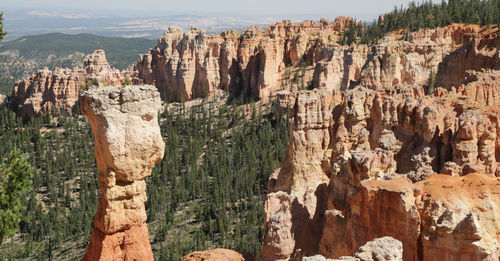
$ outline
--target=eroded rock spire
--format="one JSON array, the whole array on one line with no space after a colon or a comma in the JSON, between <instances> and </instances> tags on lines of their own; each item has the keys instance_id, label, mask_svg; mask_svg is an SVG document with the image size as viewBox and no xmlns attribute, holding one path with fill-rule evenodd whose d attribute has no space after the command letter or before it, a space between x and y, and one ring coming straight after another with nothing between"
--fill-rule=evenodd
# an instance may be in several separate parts
<instances>
[{"instance_id":1,"label":"eroded rock spire","mask_svg":"<svg viewBox=\"0 0 500 261\"><path fill-rule=\"evenodd\" d=\"M154 86L129 86L123 87L107 86L105 87L93 87L81 94L80 101L82 111L91 125L95 138L95 152L99 173L98 178L100 189L100 197L98 203L98 208L94 221L94 227L84 260L153 260L153 255L149 241L145 207L146 195L146 184L144 179L150 175L154 165L162 159L165 145L162 138L158 122L158 112L161 106L161 100L158 92Z\"/></svg>"}]
</instances>

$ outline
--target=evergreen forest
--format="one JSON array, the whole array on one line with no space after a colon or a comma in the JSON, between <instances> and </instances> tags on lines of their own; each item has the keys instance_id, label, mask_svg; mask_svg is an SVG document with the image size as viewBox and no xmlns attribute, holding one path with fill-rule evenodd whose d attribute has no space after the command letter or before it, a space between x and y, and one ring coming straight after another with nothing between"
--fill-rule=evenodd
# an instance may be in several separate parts
<instances>
[{"instance_id":1,"label":"evergreen forest","mask_svg":"<svg viewBox=\"0 0 500 261\"><path fill-rule=\"evenodd\" d=\"M166 146L164 160L155 166L147 188L148 200L146 204L151 243L156 260L175 260L192 251L223 247L230 248L242 253L250 260L260 256L263 225L262 203L266 192L268 176L278 168L286 150L289 133L287 115L275 115L270 104L227 105L206 99L199 105L187 107L183 104L170 104L159 119ZM92 229L92 220L96 212L98 195L97 170L93 148L93 134L84 116L51 117L35 118L25 122L10 110L2 106L0 110L0 157L6 158L14 147L27 153L29 163L35 168L32 180L32 189L21 198L23 218L14 237L7 238L0 247L0 260L79 260L84 254Z\"/></svg>"},{"instance_id":2,"label":"evergreen forest","mask_svg":"<svg viewBox=\"0 0 500 261\"><path fill-rule=\"evenodd\" d=\"M374 44L387 33L399 29L412 31L416 31L423 28L433 28L446 26L455 23L486 25L500 25L500 0L455 0L443 1L440 3L434 3L429 0L421 2L410 2L407 7L395 7L393 11L380 16L370 24L354 22L350 24L348 28L341 37L340 44L345 45L350 45L357 42L364 44Z\"/></svg>"}]
</instances>

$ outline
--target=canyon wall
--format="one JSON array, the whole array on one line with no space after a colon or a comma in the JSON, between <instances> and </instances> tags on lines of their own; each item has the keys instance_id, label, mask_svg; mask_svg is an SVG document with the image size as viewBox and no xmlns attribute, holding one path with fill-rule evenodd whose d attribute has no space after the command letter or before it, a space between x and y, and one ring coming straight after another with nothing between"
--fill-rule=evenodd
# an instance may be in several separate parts
<instances>
[{"instance_id":1,"label":"canyon wall","mask_svg":"<svg viewBox=\"0 0 500 261\"><path fill-rule=\"evenodd\" d=\"M291 130L289 146L281 168L270 177L268 194L264 206L265 225L262 260L299 260L305 256L320 254L328 258L353 255L356 249L374 238L389 236L403 242L403 260L498 260L500 255L500 118L499 103L498 36L472 34L463 36L474 41L463 41L459 51L451 52L444 60L479 59L477 68L472 61L466 67L433 63L443 87L437 87L429 96L429 90L413 77L412 85L401 84L391 80L369 81L362 77L360 86L343 90L327 86L308 91L293 93L281 92L278 96L278 109L291 108ZM374 70L362 70L360 75ZM363 66L370 69L372 62ZM380 71L399 67L390 66ZM377 76L372 79L385 79Z\"/></svg>"},{"instance_id":2,"label":"canyon wall","mask_svg":"<svg viewBox=\"0 0 500 261\"><path fill-rule=\"evenodd\" d=\"M280 90L292 88L288 82L292 75L296 76L302 70L306 70L310 75L304 87L324 87L331 91L364 86L373 89L379 89L400 84L429 84L429 78L438 75L436 83L444 87L461 84L464 79L458 75L453 79L444 79L442 75L450 75L451 70L465 71L469 69L486 68L495 69L498 65L492 63L498 60L494 51L482 50L486 58L481 63L476 55L467 60L478 63L454 69L446 67L448 63L453 64L457 58L449 58L440 65L448 54L470 47L474 39L486 39L496 35L497 28L485 26L455 24L435 29L423 29L413 32L396 31L388 34L374 45L364 45L342 46L338 44L339 37L348 24L353 23L353 18L339 17L334 21L322 20L318 22L308 21L293 24L289 21L281 21L264 29L250 27L244 30L241 35L233 31L210 35L199 29L193 28L185 32L178 28L168 28L156 47L140 57L134 68L144 83L156 85L165 100L187 100L212 94L218 89L226 90L235 96L266 98ZM475 49L481 48L487 44L476 44Z\"/></svg>"},{"instance_id":3,"label":"canyon wall","mask_svg":"<svg viewBox=\"0 0 500 261\"><path fill-rule=\"evenodd\" d=\"M163 158L165 145L162 138L158 121L158 112L161 107L160 95L154 86L106 86L102 87L94 86L81 93L80 100L82 112L90 123L95 139L95 154L99 172L98 178L100 190L100 196L98 202L98 209L94 219L94 227L87 250L83 260L153 260L153 255L149 241L145 206L146 196L146 183L144 179L150 175L154 164L159 162Z\"/></svg>"},{"instance_id":4,"label":"canyon wall","mask_svg":"<svg viewBox=\"0 0 500 261\"><path fill-rule=\"evenodd\" d=\"M235 96L243 95L256 98L267 97L271 92L280 88L281 81L280 77L286 66L293 66L306 59L310 65L318 60L317 50L320 46L337 42L340 33L353 18L339 17L334 22L323 19L318 22L307 20L301 23L293 23L287 20L279 22L264 29L257 27L246 28L241 35L235 31L230 31L219 34L208 35L202 30L193 28L184 33L180 28L170 27L158 41L158 45L146 54L140 56L135 67L144 83L156 85L166 100L187 100L211 94L217 89L227 90Z\"/></svg>"},{"instance_id":5,"label":"canyon wall","mask_svg":"<svg viewBox=\"0 0 500 261\"><path fill-rule=\"evenodd\" d=\"M358 86L364 86L371 89L377 90L401 84L416 85L429 85L429 77L436 77L435 86L448 87L452 85L457 86L463 83L466 70L477 70L481 68L498 69L498 47L497 28L485 26L453 24L442 28L430 29L424 29L414 32L395 31L388 34L375 45L355 45L351 47L341 46L331 46L323 48L326 58L316 63L313 81L314 88L323 87L330 91L337 90L344 90ZM465 58L458 58L458 53L466 53L471 57ZM467 60L469 65L461 65L463 60ZM475 54L468 50L476 50ZM457 71L462 73L457 75Z\"/></svg>"},{"instance_id":6,"label":"canyon wall","mask_svg":"<svg viewBox=\"0 0 500 261\"><path fill-rule=\"evenodd\" d=\"M497 35L497 32L491 28L484 28L485 30L480 34L467 34L463 36L463 44L458 48L444 58L443 62L439 66L437 73L436 81L435 85L449 89L453 87L457 87L464 83L469 75L469 71L477 71L487 69L493 69L500 70L500 60L499 56L500 46L500 39Z\"/></svg>"},{"instance_id":7,"label":"canyon wall","mask_svg":"<svg viewBox=\"0 0 500 261\"><path fill-rule=\"evenodd\" d=\"M41 70L27 79L21 80L16 82L9 100L14 109L18 111L22 116L30 117L46 113L53 109L56 113L67 114L71 113L73 108L78 100L78 96L82 86L90 80L101 86L122 84L126 78L133 79L135 74L131 71L121 71L111 68L106 59L104 50L97 50L84 58L84 68L56 68L52 71L47 69Z\"/></svg>"}]
</instances>

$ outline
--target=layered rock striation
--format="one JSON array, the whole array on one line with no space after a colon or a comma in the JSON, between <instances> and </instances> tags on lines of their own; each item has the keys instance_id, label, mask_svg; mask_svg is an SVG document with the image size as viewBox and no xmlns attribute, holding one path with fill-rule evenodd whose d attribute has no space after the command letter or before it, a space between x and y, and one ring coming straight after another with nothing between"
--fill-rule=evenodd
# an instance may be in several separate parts
<instances>
[{"instance_id":1,"label":"layered rock striation","mask_svg":"<svg viewBox=\"0 0 500 261\"><path fill-rule=\"evenodd\" d=\"M444 58L443 62L439 64L435 85L438 86L443 87L449 90L454 87L458 87L467 82L468 78L470 75L469 71L477 71L489 69L500 70L500 37L498 37L498 32L496 28L483 27L482 31L476 34L466 34L462 36L462 44L448 55Z\"/></svg>"},{"instance_id":2,"label":"layered rock striation","mask_svg":"<svg viewBox=\"0 0 500 261\"><path fill-rule=\"evenodd\" d=\"M122 84L127 77L132 80L135 74L130 70L120 71L110 67L106 59L104 50L97 50L84 58L84 67L71 69L65 68L56 68L52 71L47 69L41 70L27 79L21 80L16 82L9 100L13 107L24 116L30 117L46 113L52 110L58 113L65 114L71 113L73 108L78 100L78 96L82 86L91 80L93 84L101 86Z\"/></svg>"},{"instance_id":3,"label":"layered rock striation","mask_svg":"<svg viewBox=\"0 0 500 261\"><path fill-rule=\"evenodd\" d=\"M146 200L146 187L145 178L151 175L152 167L161 160L164 154L164 144L157 119L161 104L160 96L154 86L107 86L101 87L95 86L81 93L80 100L82 112L86 117L90 124L95 137L95 152L99 173L98 178L100 189L100 196L98 202L98 209L94 219L94 227L84 260L153 260L146 222L147 218L144 204Z\"/></svg>"},{"instance_id":4,"label":"layered rock striation","mask_svg":"<svg viewBox=\"0 0 500 261\"><path fill-rule=\"evenodd\" d=\"M291 108L291 130L289 146L281 167L269 179L269 193L264 205L265 225L262 260L296 260L306 256L320 254L327 258L353 255L358 248L374 238L389 236L403 242L403 260L498 260L500 256L500 114L498 108L498 70L468 71L464 81L437 88L433 95L426 95L428 86L392 84L360 86L341 91L323 87L314 90L295 93L282 92L278 96L280 109ZM484 46L492 52L498 52L492 44ZM473 54L459 54L469 57Z\"/></svg>"}]
</instances>

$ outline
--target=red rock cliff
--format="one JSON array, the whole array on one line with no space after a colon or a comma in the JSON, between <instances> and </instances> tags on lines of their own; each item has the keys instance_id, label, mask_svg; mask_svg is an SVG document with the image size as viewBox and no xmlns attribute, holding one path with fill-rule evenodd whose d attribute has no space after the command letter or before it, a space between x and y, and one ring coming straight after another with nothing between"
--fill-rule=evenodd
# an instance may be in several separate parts
<instances>
[{"instance_id":1,"label":"red rock cliff","mask_svg":"<svg viewBox=\"0 0 500 261\"><path fill-rule=\"evenodd\" d=\"M23 114L29 116L46 112L52 109L64 113L70 112L76 101L80 86L90 79L100 80L100 84L121 84L126 76L136 83L142 82L156 86L164 100L187 100L212 94L218 89L226 90L234 96L266 98L280 90L299 88L299 77L303 87L325 87L330 92L362 86L377 90L401 84L429 84L429 76L436 75L435 87L444 87L451 92L451 86L457 87L467 83L468 70L481 68L498 69L498 40L495 28L456 24L436 29L423 29L417 32L407 33L398 31L388 34L375 45L339 46L338 39L347 24L354 22L352 18L339 17L333 21L322 19L318 22L307 20L300 23L281 21L264 29L249 27L241 33L231 31L210 35L199 29L193 28L185 32L178 28L170 27L158 41L157 46L146 54L140 56L133 71L129 70L121 72L111 69L107 63L103 51L97 51L86 59L85 68L44 70L27 79L17 82L11 97L11 103ZM496 96L488 95L490 100Z\"/></svg>"},{"instance_id":2,"label":"red rock cliff","mask_svg":"<svg viewBox=\"0 0 500 261\"><path fill-rule=\"evenodd\" d=\"M385 91L377 91L358 88L331 96L320 90L298 93L295 97L292 114L292 131L286 156L281 168L270 178L268 195L264 206L265 226L262 260L286 260L319 253L330 258L353 254L358 247L375 237L391 236L404 243L404 260L435 260L436 256L444 260L454 260L458 257L467 257L471 260L498 260L500 253L499 223L500 194L499 189L500 113L498 109L474 108L474 103L456 99L452 94L441 98L425 96L422 86Z\"/></svg>"}]
</instances>

